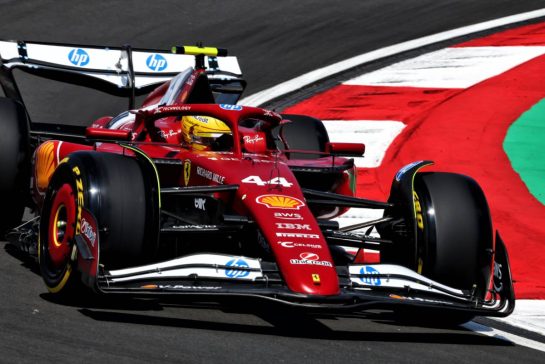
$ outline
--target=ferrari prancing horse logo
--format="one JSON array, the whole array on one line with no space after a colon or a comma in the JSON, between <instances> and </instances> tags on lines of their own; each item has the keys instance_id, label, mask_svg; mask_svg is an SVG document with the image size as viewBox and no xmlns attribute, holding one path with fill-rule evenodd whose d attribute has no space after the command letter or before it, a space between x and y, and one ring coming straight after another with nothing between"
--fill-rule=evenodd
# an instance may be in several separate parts
<instances>
[{"instance_id":1,"label":"ferrari prancing horse logo","mask_svg":"<svg viewBox=\"0 0 545 364\"><path fill-rule=\"evenodd\" d=\"M191 160L187 159L184 161L184 165L183 169L184 173L183 174L184 178L184 182L185 186L187 186L189 182L191 171Z\"/></svg>"}]
</instances>

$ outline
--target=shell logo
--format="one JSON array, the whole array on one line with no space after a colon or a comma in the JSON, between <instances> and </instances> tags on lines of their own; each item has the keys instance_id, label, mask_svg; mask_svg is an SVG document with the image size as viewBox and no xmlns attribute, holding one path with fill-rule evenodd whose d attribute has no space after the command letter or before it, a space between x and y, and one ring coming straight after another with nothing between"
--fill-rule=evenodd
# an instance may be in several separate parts
<instances>
[{"instance_id":1,"label":"shell logo","mask_svg":"<svg viewBox=\"0 0 545 364\"><path fill-rule=\"evenodd\" d=\"M300 200L296 198L283 195L262 195L256 198L257 203L264 205L269 208L288 209L294 209L298 210L301 206L302 207L306 205Z\"/></svg>"}]
</instances>

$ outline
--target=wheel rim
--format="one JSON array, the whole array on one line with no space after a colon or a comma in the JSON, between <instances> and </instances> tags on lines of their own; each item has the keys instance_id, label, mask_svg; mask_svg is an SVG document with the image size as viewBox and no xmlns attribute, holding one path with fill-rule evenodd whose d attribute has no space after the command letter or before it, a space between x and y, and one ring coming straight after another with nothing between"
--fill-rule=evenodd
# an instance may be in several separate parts
<instances>
[{"instance_id":1,"label":"wheel rim","mask_svg":"<svg viewBox=\"0 0 545 364\"><path fill-rule=\"evenodd\" d=\"M51 265L56 268L63 268L70 258L71 247L75 233L75 226L76 210L74 192L72 186L68 184L64 184L57 192L53 200L48 228L48 248Z\"/></svg>"}]
</instances>

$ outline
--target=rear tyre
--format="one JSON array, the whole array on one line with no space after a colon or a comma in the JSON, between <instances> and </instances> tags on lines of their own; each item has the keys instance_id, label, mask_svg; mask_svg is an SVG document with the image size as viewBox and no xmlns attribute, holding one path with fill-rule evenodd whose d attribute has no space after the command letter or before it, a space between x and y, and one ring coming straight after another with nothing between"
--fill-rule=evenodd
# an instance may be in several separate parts
<instances>
[{"instance_id":1,"label":"rear tyre","mask_svg":"<svg viewBox=\"0 0 545 364\"><path fill-rule=\"evenodd\" d=\"M279 134L288 146L279 145L280 149L306 150L311 151L325 152L326 143L329 142L328 134L321 120L307 116L291 114L282 114L283 119L291 120L291 123L285 124L278 128ZM320 154L294 153L289 153L289 159L315 159L320 157Z\"/></svg>"},{"instance_id":2,"label":"rear tyre","mask_svg":"<svg viewBox=\"0 0 545 364\"><path fill-rule=\"evenodd\" d=\"M0 209L0 236L3 236L9 229L14 227L21 223L28 196L30 164L29 159L29 149L28 120L23 106L19 103L7 98L0 98L0 124L2 128L0 135L0 164L2 171L0 174L0 199L2 202Z\"/></svg>"},{"instance_id":3,"label":"rear tyre","mask_svg":"<svg viewBox=\"0 0 545 364\"><path fill-rule=\"evenodd\" d=\"M71 155L68 161L61 163L53 175L47 192L42 212L40 231L39 258L40 268L45 284L51 293L67 292L77 281L76 269L77 253L74 243L81 217L80 210L84 208L90 211L97 220L100 249L100 263L109 269L138 265L152 258L157 240L157 224L153 224L158 208L157 199L153 197L145 175L137 159L112 154L89 152L78 152Z\"/></svg>"}]
</instances>

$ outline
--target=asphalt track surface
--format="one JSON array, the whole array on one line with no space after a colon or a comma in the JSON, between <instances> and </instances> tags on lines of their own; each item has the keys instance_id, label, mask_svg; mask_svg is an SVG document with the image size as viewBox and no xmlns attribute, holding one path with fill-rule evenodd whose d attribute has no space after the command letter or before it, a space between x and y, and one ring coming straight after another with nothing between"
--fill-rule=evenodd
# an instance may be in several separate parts
<instances>
[{"instance_id":1,"label":"asphalt track surface","mask_svg":"<svg viewBox=\"0 0 545 364\"><path fill-rule=\"evenodd\" d=\"M354 318L309 317L255 307L220 307L128 300L98 300L84 296L71 302L57 302L47 292L33 264L1 242L0 262L0 362L181 362L425 362L540 363L545 360L545 354L495 338L487 337L462 329L444 329L396 325L390 313L375 311ZM167 48L174 44L191 44L197 41L226 48L238 56L249 85L247 95L312 70L374 49L458 27L544 7L545 1L512 1L498 0L462 1L331 1L327 2L289 1L260 2L256 1L110 1L106 2L70 1L0 1L0 38L110 45L130 44L136 47ZM82 109L61 99L59 87L44 85L45 91L29 96L29 101L37 104L35 115L83 121ZM91 115L113 114L123 107L118 103L109 103L103 98L86 98L87 108L93 104ZM60 99L60 107L53 102Z\"/></svg>"}]
</instances>

